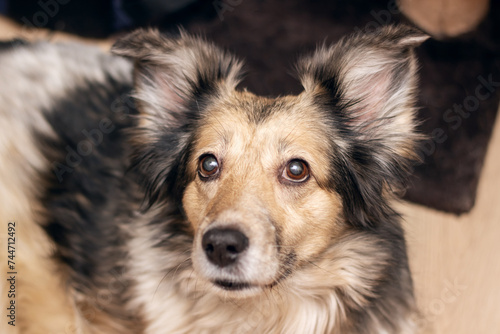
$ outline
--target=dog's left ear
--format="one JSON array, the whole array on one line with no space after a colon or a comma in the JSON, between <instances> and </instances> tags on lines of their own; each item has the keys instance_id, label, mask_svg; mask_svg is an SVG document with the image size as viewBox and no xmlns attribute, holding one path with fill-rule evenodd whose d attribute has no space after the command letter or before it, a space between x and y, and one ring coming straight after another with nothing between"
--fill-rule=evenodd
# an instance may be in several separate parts
<instances>
[{"instance_id":1,"label":"dog's left ear","mask_svg":"<svg viewBox=\"0 0 500 334\"><path fill-rule=\"evenodd\" d=\"M410 160L416 158L415 145L419 138L415 130L414 109L417 65L412 50L429 37L413 28L403 26L395 27L391 26L382 28L372 33L359 33L345 38L330 48L322 47L311 56L301 60L297 65L298 73L305 90L303 94L324 111L337 131L337 136L332 135L338 142L338 158L344 161L340 164L345 170L343 180L336 181L343 184L338 187L346 190L346 183L352 183L352 187L345 193L347 210L363 225L371 225L375 218L386 184L391 188L395 188L408 171Z\"/></svg>"},{"instance_id":2,"label":"dog's left ear","mask_svg":"<svg viewBox=\"0 0 500 334\"><path fill-rule=\"evenodd\" d=\"M132 141L134 148L134 162L141 173L150 205L165 196L180 196L176 189L183 189L177 181L182 179L183 158L187 155L188 145L195 123L202 115L212 100L225 94L231 94L241 79L242 73L242 64L233 56L200 38L194 37L181 30L179 36L175 37L162 35L159 31L152 29L139 29L116 42L112 49L112 53L134 59L134 89L133 96L140 114L139 124L134 131Z\"/></svg>"}]
</instances>

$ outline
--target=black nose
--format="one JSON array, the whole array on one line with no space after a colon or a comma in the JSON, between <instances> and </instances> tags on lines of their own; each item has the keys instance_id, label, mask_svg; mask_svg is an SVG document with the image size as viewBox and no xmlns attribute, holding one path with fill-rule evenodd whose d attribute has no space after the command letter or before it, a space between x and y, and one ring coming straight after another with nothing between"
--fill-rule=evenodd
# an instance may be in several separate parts
<instances>
[{"instance_id":1,"label":"black nose","mask_svg":"<svg viewBox=\"0 0 500 334\"><path fill-rule=\"evenodd\" d=\"M247 237L241 232L237 230L228 228L222 229L218 228L214 228L205 233L202 239L202 246L210 262L220 267L225 267L235 262L240 254L246 250L249 242Z\"/></svg>"}]
</instances>

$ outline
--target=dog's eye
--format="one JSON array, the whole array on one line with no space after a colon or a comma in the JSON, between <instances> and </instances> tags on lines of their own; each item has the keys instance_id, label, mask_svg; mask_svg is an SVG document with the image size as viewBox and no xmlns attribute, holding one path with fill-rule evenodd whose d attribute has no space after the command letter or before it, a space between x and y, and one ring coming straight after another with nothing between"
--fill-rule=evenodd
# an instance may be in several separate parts
<instances>
[{"instance_id":1,"label":"dog's eye","mask_svg":"<svg viewBox=\"0 0 500 334\"><path fill-rule=\"evenodd\" d=\"M309 176L309 169L306 163L305 162L300 160L294 159L288 163L283 172L283 177L288 180L295 182L303 182L307 180Z\"/></svg>"},{"instance_id":2,"label":"dog's eye","mask_svg":"<svg viewBox=\"0 0 500 334\"><path fill-rule=\"evenodd\" d=\"M216 157L210 154L204 156L200 159L199 164L198 170L201 177L204 178L208 178L217 174L219 170L219 164Z\"/></svg>"}]
</instances>

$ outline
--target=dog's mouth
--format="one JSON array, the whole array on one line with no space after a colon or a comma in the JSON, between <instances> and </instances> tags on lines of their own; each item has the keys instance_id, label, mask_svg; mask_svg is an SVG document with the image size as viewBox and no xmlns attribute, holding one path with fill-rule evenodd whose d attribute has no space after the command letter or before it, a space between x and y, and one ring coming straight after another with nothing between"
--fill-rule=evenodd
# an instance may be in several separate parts
<instances>
[{"instance_id":1,"label":"dog's mouth","mask_svg":"<svg viewBox=\"0 0 500 334\"><path fill-rule=\"evenodd\" d=\"M212 283L217 287L223 290L228 291L240 291L254 289L260 289L273 288L292 274L292 270L291 266L295 261L295 256L292 254L287 257L288 261L286 266L283 266L283 269L281 271L281 275L273 280L271 283L258 284L243 281L218 279L212 280Z\"/></svg>"},{"instance_id":2,"label":"dog's mouth","mask_svg":"<svg viewBox=\"0 0 500 334\"><path fill-rule=\"evenodd\" d=\"M224 290L229 291L238 291L247 290L253 288L259 288L259 284L257 285L245 282L239 282L224 280L216 280L212 282L216 286ZM266 285L260 286L262 288L272 288L286 278L290 273L287 271L277 279L271 283Z\"/></svg>"},{"instance_id":3,"label":"dog's mouth","mask_svg":"<svg viewBox=\"0 0 500 334\"><path fill-rule=\"evenodd\" d=\"M238 282L221 280L217 280L213 282L214 284L215 285L225 290L230 291L236 291L248 289L252 287L253 287L253 285L245 282Z\"/></svg>"}]
</instances>

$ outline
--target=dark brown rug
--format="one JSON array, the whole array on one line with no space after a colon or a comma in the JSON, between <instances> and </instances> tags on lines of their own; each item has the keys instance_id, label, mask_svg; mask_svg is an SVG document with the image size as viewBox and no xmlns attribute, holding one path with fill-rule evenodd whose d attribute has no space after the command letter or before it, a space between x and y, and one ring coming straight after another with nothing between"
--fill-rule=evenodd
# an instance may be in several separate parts
<instances>
[{"instance_id":1,"label":"dark brown rug","mask_svg":"<svg viewBox=\"0 0 500 334\"><path fill-rule=\"evenodd\" d=\"M500 96L500 3L493 0L489 15L475 31L461 37L446 41L429 40L417 50L421 65L420 119L422 132L430 136L419 151L424 164L416 167L405 198L430 207L459 214L469 211L474 205L477 186L496 115ZM333 43L344 35L356 30L373 29L381 25L408 22L401 15L394 0L353 0L349 1L307 0L209 0L195 2L175 13L151 23L167 30L177 30L178 25L184 26L188 31L200 33L231 50L246 61L249 74L243 84L255 93L265 95L280 95L298 93L301 89L297 80L289 74L292 65L299 54L312 51L321 42ZM58 9L57 15L49 16L45 27L62 29L70 32L94 36L104 36L113 31L110 22L118 18L113 13L111 1L91 0L85 1L73 0ZM39 18L41 8L35 1L10 1L10 14L22 22ZM132 17L140 15L142 19L136 21L142 24L147 16L141 10L141 1L121 0L125 10Z\"/></svg>"}]
</instances>

